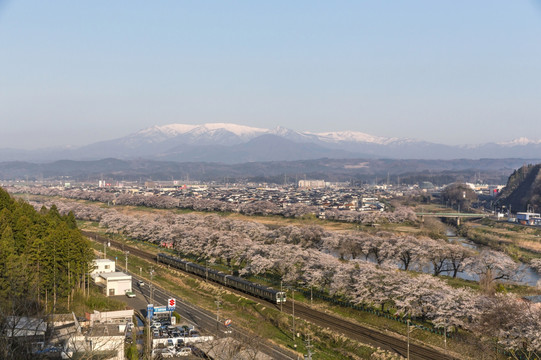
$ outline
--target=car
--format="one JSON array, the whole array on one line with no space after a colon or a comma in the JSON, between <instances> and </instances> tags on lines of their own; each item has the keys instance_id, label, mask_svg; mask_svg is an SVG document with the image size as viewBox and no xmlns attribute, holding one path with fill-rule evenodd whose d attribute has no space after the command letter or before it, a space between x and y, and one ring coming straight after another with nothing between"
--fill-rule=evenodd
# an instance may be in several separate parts
<instances>
[{"instance_id":1,"label":"car","mask_svg":"<svg viewBox=\"0 0 541 360\"><path fill-rule=\"evenodd\" d=\"M144 283L141 279L140 281L139 279L138 284L140 287L144 286Z\"/></svg>"},{"instance_id":2,"label":"car","mask_svg":"<svg viewBox=\"0 0 541 360\"><path fill-rule=\"evenodd\" d=\"M176 355L173 352L169 351L163 351L161 354L162 358L172 358Z\"/></svg>"},{"instance_id":3,"label":"car","mask_svg":"<svg viewBox=\"0 0 541 360\"><path fill-rule=\"evenodd\" d=\"M192 349L188 347L184 347L182 348L176 352L176 356L190 356L192 353Z\"/></svg>"},{"instance_id":4,"label":"car","mask_svg":"<svg viewBox=\"0 0 541 360\"><path fill-rule=\"evenodd\" d=\"M175 354L167 349L153 349L152 352L152 358L172 358L176 355Z\"/></svg>"},{"instance_id":5,"label":"car","mask_svg":"<svg viewBox=\"0 0 541 360\"><path fill-rule=\"evenodd\" d=\"M127 290L125 293L128 298L135 298L136 296L136 295L133 291Z\"/></svg>"}]
</instances>

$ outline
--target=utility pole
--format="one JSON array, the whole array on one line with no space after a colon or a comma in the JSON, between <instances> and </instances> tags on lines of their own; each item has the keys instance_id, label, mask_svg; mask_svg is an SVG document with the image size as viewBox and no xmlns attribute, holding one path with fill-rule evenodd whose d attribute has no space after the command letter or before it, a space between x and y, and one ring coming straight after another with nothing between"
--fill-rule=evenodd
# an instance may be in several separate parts
<instances>
[{"instance_id":1,"label":"utility pole","mask_svg":"<svg viewBox=\"0 0 541 360\"><path fill-rule=\"evenodd\" d=\"M292 314L293 332L293 341L295 342L295 335L296 337L295 328L295 314L294 309L295 311L294 304L294 293L295 289L293 287L292 290ZM297 347L295 343L294 342L294 348L296 348Z\"/></svg>"},{"instance_id":2,"label":"utility pole","mask_svg":"<svg viewBox=\"0 0 541 360\"><path fill-rule=\"evenodd\" d=\"M125 269L127 273L129 272L128 267L128 259L129 251L126 251L125 254Z\"/></svg>"},{"instance_id":3,"label":"utility pole","mask_svg":"<svg viewBox=\"0 0 541 360\"><path fill-rule=\"evenodd\" d=\"M306 339L305 346L307 350L307 354L306 359L308 360L312 360L312 350L313 346L311 344L311 337L309 333L307 336L306 334Z\"/></svg>"},{"instance_id":4,"label":"utility pole","mask_svg":"<svg viewBox=\"0 0 541 360\"><path fill-rule=\"evenodd\" d=\"M219 321L220 317L221 301L221 296L218 296L217 300L215 301L217 308L217 315L216 319L217 333L219 330ZM219 335L219 333L216 334Z\"/></svg>"},{"instance_id":5,"label":"utility pole","mask_svg":"<svg viewBox=\"0 0 541 360\"><path fill-rule=\"evenodd\" d=\"M283 296L284 295L280 295L282 296L282 301L280 303L280 312L282 312ZM280 291L282 294L283 290L282 281L281 279L280 286Z\"/></svg>"},{"instance_id":6,"label":"utility pole","mask_svg":"<svg viewBox=\"0 0 541 360\"><path fill-rule=\"evenodd\" d=\"M407 360L410 360L410 321L411 320L407 319Z\"/></svg>"},{"instance_id":7,"label":"utility pole","mask_svg":"<svg viewBox=\"0 0 541 360\"><path fill-rule=\"evenodd\" d=\"M150 293L150 303L153 304L153 280L154 270L152 266L149 271L151 280L149 285Z\"/></svg>"},{"instance_id":8,"label":"utility pole","mask_svg":"<svg viewBox=\"0 0 541 360\"><path fill-rule=\"evenodd\" d=\"M445 353L447 356L447 326L445 326L444 329L444 345Z\"/></svg>"},{"instance_id":9,"label":"utility pole","mask_svg":"<svg viewBox=\"0 0 541 360\"><path fill-rule=\"evenodd\" d=\"M446 318L444 329L444 345L445 355L447 356L448 352L447 354L447 320Z\"/></svg>"}]
</instances>

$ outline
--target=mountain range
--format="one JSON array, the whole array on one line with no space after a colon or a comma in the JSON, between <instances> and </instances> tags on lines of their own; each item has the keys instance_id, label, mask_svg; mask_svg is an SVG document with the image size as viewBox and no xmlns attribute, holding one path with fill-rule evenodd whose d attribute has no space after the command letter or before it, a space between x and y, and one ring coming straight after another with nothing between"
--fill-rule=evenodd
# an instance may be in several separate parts
<instances>
[{"instance_id":1,"label":"mountain range","mask_svg":"<svg viewBox=\"0 0 541 360\"><path fill-rule=\"evenodd\" d=\"M224 123L211 123L200 125L176 124L150 127L117 139L103 141L79 147L56 148L33 150L0 149L0 161L22 161L45 162L60 160L95 160L109 158L128 160L140 159L181 162L216 162L230 164L261 161L307 160L324 158L345 159L361 158L372 159L382 158L397 159L431 159L530 158L535 157L541 149L541 141L522 138L505 143L492 143L464 146L452 146L404 138L385 138L354 131L342 131L317 133L305 131L301 132L281 127L267 129Z\"/></svg>"}]
</instances>

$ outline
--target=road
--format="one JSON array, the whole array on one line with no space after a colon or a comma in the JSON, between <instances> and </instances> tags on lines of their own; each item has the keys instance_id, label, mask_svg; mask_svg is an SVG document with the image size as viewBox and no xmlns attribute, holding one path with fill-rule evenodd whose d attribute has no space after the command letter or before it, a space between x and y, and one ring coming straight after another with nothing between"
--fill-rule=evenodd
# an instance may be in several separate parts
<instances>
[{"instance_id":1,"label":"road","mask_svg":"<svg viewBox=\"0 0 541 360\"><path fill-rule=\"evenodd\" d=\"M297 355L259 338L255 339L253 334L246 332L241 329L236 329L233 324L231 334L224 334L225 328L223 324L224 319L217 323L216 315L184 301L178 298L173 294L159 287L154 285L152 300L154 306L165 306L170 298L176 298L176 307L175 311L182 317L181 323L186 322L194 326L204 334L208 334L218 337L230 336L240 342L270 356L274 359L285 360L294 360L298 359ZM123 295L113 297L126 303L146 316L147 306L150 302L150 286L147 279L143 286L138 286L139 278L132 273L132 288L137 297L133 298L129 298Z\"/></svg>"}]
</instances>

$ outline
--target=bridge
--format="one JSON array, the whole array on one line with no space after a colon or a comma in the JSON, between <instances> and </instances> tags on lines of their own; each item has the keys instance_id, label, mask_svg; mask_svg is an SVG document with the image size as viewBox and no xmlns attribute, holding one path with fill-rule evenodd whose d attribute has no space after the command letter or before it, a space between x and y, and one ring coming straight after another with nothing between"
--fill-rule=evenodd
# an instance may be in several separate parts
<instances>
[{"instance_id":1,"label":"bridge","mask_svg":"<svg viewBox=\"0 0 541 360\"><path fill-rule=\"evenodd\" d=\"M424 217L430 217L449 218L456 219L457 225L460 225L460 219L475 218L483 218L488 217L492 214L474 213L446 213L426 212L418 212L420 213L416 213L416 216L421 218L421 221L423 221Z\"/></svg>"}]
</instances>

